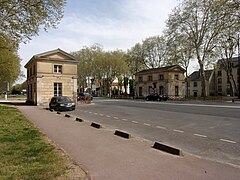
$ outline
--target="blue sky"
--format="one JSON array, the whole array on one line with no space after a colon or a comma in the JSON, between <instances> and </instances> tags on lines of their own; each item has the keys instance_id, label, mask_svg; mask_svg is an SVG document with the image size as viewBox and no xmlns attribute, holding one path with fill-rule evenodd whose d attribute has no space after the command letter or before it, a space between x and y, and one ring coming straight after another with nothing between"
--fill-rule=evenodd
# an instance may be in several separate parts
<instances>
[{"instance_id":1,"label":"blue sky","mask_svg":"<svg viewBox=\"0 0 240 180\"><path fill-rule=\"evenodd\" d=\"M179 0L68 0L65 8L64 17L56 29L49 29L48 32L40 31L39 36L33 37L29 43L20 45L19 54L22 60L22 69L25 73L26 71L23 67L33 55L47 51L59 48L67 52L70 52L79 50L85 46L90 46L96 43L101 44L105 50L113 50L120 49L125 50L129 49L137 43L148 37L156 35L161 35L165 27L165 22L167 19L169 14L175 6L179 4Z\"/></svg>"}]
</instances>

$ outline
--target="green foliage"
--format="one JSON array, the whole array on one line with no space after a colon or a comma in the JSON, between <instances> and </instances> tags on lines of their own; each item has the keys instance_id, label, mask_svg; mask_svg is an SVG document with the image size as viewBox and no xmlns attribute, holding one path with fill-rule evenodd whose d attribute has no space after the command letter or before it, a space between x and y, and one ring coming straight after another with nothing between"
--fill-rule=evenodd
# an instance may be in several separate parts
<instances>
[{"instance_id":1,"label":"green foliage","mask_svg":"<svg viewBox=\"0 0 240 180\"><path fill-rule=\"evenodd\" d=\"M18 44L21 42L25 42L31 39L32 36L38 35L40 27L42 27L46 30L52 27L56 27L60 20L63 16L63 7L67 0L57 0L53 1L51 0L37 1L21 0L17 1L13 0L1 0L0 5L0 62L0 91L2 91L2 86L4 81L8 81L12 85L15 81L21 74L20 69L20 59L18 55L17 56Z\"/></svg>"},{"instance_id":2,"label":"green foliage","mask_svg":"<svg viewBox=\"0 0 240 180\"><path fill-rule=\"evenodd\" d=\"M129 73L128 68L126 62L126 54L120 50L105 52L100 45L96 44L90 47L86 47L76 52L71 53L79 60L78 69L78 78L79 76L78 82L83 91L87 84L86 83L87 79L94 79L95 84L99 84L101 86L105 86L108 92L111 92L110 89L112 83L115 78L118 78L127 74Z\"/></svg>"},{"instance_id":3,"label":"green foliage","mask_svg":"<svg viewBox=\"0 0 240 180\"><path fill-rule=\"evenodd\" d=\"M31 37L37 35L40 27L42 27L46 30L51 27L56 27L60 20L63 16L63 7L67 0L52 0L36 1L22 0L18 1L12 0L2 0L0 4L0 32L2 32L10 37L19 41L24 41L31 39Z\"/></svg>"},{"instance_id":4,"label":"green foliage","mask_svg":"<svg viewBox=\"0 0 240 180\"><path fill-rule=\"evenodd\" d=\"M166 57L165 58L166 50L165 51L166 46L165 39L161 36L152 36L154 37L145 38L147 39L143 40L142 48L144 56L144 62L148 67L149 68L157 68L162 66Z\"/></svg>"},{"instance_id":5,"label":"green foliage","mask_svg":"<svg viewBox=\"0 0 240 180\"><path fill-rule=\"evenodd\" d=\"M133 79L129 79L129 84L130 94L133 95L134 95L135 89L135 80Z\"/></svg>"},{"instance_id":6,"label":"green foliage","mask_svg":"<svg viewBox=\"0 0 240 180\"><path fill-rule=\"evenodd\" d=\"M87 85L86 82L87 78L92 78L99 77L101 73L102 72L98 71L102 69L102 63L99 63L97 62L99 59L102 60L102 48L100 45L96 44L90 47L85 47L76 52L72 52L72 56L73 55L79 60L78 67L78 83L82 90L82 92Z\"/></svg>"},{"instance_id":7,"label":"green foliage","mask_svg":"<svg viewBox=\"0 0 240 180\"><path fill-rule=\"evenodd\" d=\"M127 86L129 83L129 78L128 77L124 77L124 84L125 94L127 91Z\"/></svg>"},{"instance_id":8,"label":"green foliage","mask_svg":"<svg viewBox=\"0 0 240 180\"><path fill-rule=\"evenodd\" d=\"M174 35L178 35L179 34L184 37L191 46L193 51L194 55L198 61L200 69L200 73L202 77L202 96L206 96L206 90L205 83L206 79L205 75L204 70L208 65L213 63L218 57L214 57L212 53L217 44L218 40L222 37L222 33L226 32L230 29L234 32L239 32L239 14L240 10L239 5L239 1L223 0L184 0L182 4L175 8L173 12L171 13L167 22L168 33L169 32Z\"/></svg>"},{"instance_id":9,"label":"green foliage","mask_svg":"<svg viewBox=\"0 0 240 180\"><path fill-rule=\"evenodd\" d=\"M0 105L0 167L0 179L53 179L60 175L63 175L65 172L67 167L64 164L64 158L57 153L54 146L48 143L43 140L43 135L28 122L21 113L14 108Z\"/></svg>"},{"instance_id":10,"label":"green foliage","mask_svg":"<svg viewBox=\"0 0 240 180\"><path fill-rule=\"evenodd\" d=\"M146 68L147 68L147 67L144 61L144 52L142 46L142 44L138 43L136 44L132 47L132 48L127 51L126 61L129 68L130 73L133 74L137 72Z\"/></svg>"},{"instance_id":11,"label":"green foliage","mask_svg":"<svg viewBox=\"0 0 240 180\"><path fill-rule=\"evenodd\" d=\"M15 42L10 39L9 37L5 36L5 38L1 38L1 35L0 37L0 70L1 68L0 75L0 91L2 91L4 81L8 81L10 85L13 84L20 74L20 66L21 68L20 61L21 61L16 51L17 47Z\"/></svg>"},{"instance_id":12,"label":"green foliage","mask_svg":"<svg viewBox=\"0 0 240 180\"><path fill-rule=\"evenodd\" d=\"M13 91L14 92L17 94L22 92L21 91L24 89L27 89L27 81L25 81L21 84L17 84L13 86L11 90L14 95Z\"/></svg>"},{"instance_id":13,"label":"green foliage","mask_svg":"<svg viewBox=\"0 0 240 180\"><path fill-rule=\"evenodd\" d=\"M162 36L153 36L143 40L142 44L138 43L136 44L129 50L128 51L127 56L128 54L127 62L130 69L130 72L133 74L141 70L148 68L157 68L163 66L166 61L166 45L165 38Z\"/></svg>"}]
</instances>

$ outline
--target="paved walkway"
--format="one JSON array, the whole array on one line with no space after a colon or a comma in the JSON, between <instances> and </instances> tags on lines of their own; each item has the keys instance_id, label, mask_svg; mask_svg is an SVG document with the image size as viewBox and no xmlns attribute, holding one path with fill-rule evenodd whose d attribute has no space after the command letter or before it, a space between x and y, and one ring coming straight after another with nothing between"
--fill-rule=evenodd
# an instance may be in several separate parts
<instances>
[{"instance_id":1,"label":"paved walkway","mask_svg":"<svg viewBox=\"0 0 240 180\"><path fill-rule=\"evenodd\" d=\"M17 105L17 108L44 133L52 140L62 148L63 148L70 157L88 172L92 179L101 180L124 180L128 179L133 180L157 180L162 179L166 180L171 179L186 180L191 179L200 180L204 179L231 180L240 179L240 167L235 167L195 157L187 153L183 152L184 156L176 156L168 154L152 148L153 143L142 139L138 139L133 137L129 139L125 139L115 135L113 131L104 128L98 129L90 126L91 122L79 122L75 121L75 117L65 117L66 112L59 114L55 112L51 112L43 108L34 106Z\"/></svg>"}]
</instances>

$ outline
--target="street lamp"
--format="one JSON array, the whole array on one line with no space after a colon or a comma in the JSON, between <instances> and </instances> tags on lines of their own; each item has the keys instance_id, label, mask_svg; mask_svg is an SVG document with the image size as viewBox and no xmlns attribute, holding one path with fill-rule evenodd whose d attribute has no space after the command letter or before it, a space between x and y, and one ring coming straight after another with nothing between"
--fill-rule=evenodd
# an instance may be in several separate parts
<instances>
[{"instance_id":1,"label":"street lamp","mask_svg":"<svg viewBox=\"0 0 240 180\"><path fill-rule=\"evenodd\" d=\"M238 68L237 72L238 78L238 99L240 99L240 38L238 33L237 37L235 37L231 36L228 38L233 39L237 41L238 55Z\"/></svg>"}]
</instances>

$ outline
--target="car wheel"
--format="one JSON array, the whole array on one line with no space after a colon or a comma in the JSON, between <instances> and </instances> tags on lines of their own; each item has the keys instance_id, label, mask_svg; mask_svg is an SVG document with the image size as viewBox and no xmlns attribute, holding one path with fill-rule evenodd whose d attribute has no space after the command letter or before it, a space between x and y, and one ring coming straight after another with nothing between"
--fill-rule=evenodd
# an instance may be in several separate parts
<instances>
[{"instance_id":1,"label":"car wheel","mask_svg":"<svg viewBox=\"0 0 240 180\"><path fill-rule=\"evenodd\" d=\"M54 110L57 111L59 111L59 107L57 105Z\"/></svg>"}]
</instances>

